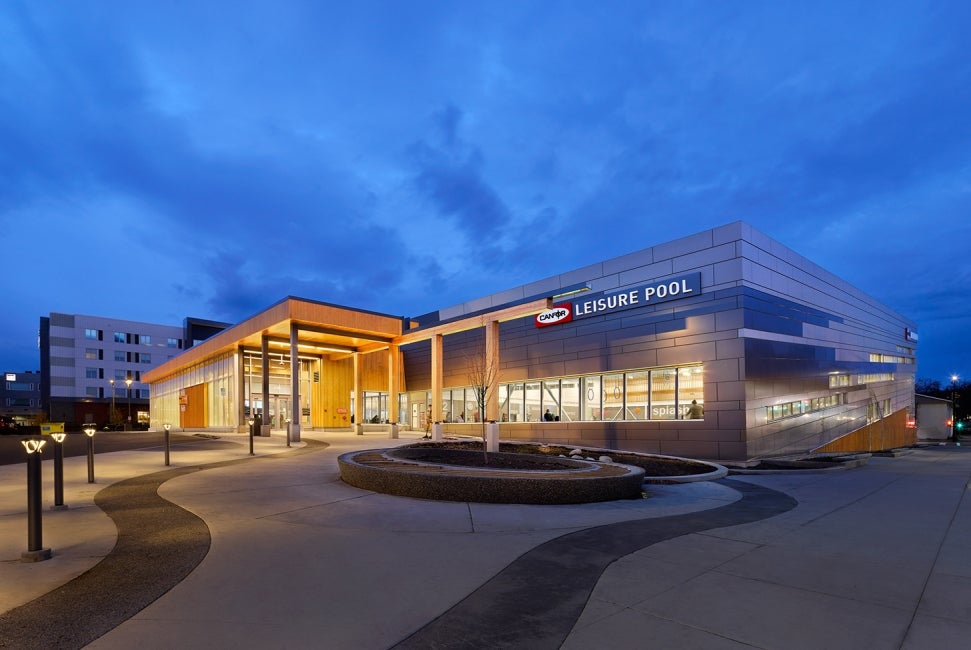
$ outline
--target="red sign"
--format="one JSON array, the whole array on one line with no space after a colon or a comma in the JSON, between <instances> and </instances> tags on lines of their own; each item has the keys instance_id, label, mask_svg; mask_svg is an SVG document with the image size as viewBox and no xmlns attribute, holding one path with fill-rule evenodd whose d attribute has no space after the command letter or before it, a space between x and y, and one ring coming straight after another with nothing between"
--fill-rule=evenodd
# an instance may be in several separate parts
<instances>
[{"instance_id":1,"label":"red sign","mask_svg":"<svg viewBox=\"0 0 971 650\"><path fill-rule=\"evenodd\" d=\"M565 304L556 305L536 315L535 322L535 327L543 327L560 324L572 321L572 307L571 303L563 303Z\"/></svg>"}]
</instances>

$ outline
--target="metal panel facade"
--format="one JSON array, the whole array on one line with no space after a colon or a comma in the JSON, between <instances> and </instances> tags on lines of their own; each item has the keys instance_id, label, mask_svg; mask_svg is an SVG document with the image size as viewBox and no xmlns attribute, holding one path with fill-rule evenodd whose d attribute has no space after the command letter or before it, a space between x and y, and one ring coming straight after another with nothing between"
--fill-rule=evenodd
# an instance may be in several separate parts
<instances>
[{"instance_id":1,"label":"metal panel facade","mask_svg":"<svg viewBox=\"0 0 971 650\"><path fill-rule=\"evenodd\" d=\"M538 329L530 317L502 323L500 328L501 382L536 380L694 364L703 365L704 419L502 423L501 437L601 446L710 459L733 460L809 451L872 422L904 410L913 414L913 382L916 365L916 342L907 340L905 331L916 331L916 324L745 223L736 222L439 311L450 318L462 316L512 296L553 295L558 288L587 282L593 291L625 291L652 281L700 272L701 293L657 304L643 304ZM403 346L407 391L428 390L427 345ZM468 346L468 337L445 337L446 388L462 385L461 355L451 352Z\"/></svg>"}]
</instances>

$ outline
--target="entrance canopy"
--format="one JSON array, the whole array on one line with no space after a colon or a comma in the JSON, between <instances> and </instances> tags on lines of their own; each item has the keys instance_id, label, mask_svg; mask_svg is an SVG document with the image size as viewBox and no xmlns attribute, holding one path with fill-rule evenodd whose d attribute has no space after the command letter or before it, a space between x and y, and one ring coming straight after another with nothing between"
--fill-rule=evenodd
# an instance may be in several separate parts
<instances>
[{"instance_id":1,"label":"entrance canopy","mask_svg":"<svg viewBox=\"0 0 971 650\"><path fill-rule=\"evenodd\" d=\"M258 314L190 348L177 357L143 373L142 380L147 383L154 383L176 374L182 369L209 358L243 348L261 350L265 336L269 351L289 354L291 347L291 335L295 332L298 349L301 353L320 355L346 355L356 352L365 353L388 347L395 338L401 335L404 322L402 318L297 298L287 297Z\"/></svg>"}]
</instances>

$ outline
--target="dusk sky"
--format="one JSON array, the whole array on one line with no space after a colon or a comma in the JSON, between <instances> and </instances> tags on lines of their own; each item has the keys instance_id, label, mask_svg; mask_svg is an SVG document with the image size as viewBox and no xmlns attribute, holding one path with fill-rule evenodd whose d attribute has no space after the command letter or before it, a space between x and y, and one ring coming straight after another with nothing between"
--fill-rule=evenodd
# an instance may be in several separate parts
<instances>
[{"instance_id":1,"label":"dusk sky","mask_svg":"<svg viewBox=\"0 0 971 650\"><path fill-rule=\"evenodd\" d=\"M290 295L405 316L415 316L741 219L919 323L918 377L947 381L952 372L971 379L971 2L662 2L533 2L117 1L40 2L8 0L0 4L0 238L3 257L0 370L39 370L38 318L58 311L180 326L186 315L235 323Z\"/></svg>"}]
</instances>

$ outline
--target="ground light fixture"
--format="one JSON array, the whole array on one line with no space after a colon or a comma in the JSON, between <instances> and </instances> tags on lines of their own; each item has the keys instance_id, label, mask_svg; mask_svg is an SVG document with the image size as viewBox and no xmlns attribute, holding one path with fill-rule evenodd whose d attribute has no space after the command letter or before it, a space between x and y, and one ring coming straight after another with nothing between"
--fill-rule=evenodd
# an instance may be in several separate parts
<instances>
[{"instance_id":1,"label":"ground light fixture","mask_svg":"<svg viewBox=\"0 0 971 650\"><path fill-rule=\"evenodd\" d=\"M171 424L167 422L163 424L164 434L164 462L165 466L170 466L170 434Z\"/></svg>"},{"instance_id":2,"label":"ground light fixture","mask_svg":"<svg viewBox=\"0 0 971 650\"><path fill-rule=\"evenodd\" d=\"M21 441L27 454L28 549L21 556L22 562L35 562L50 559L52 550L43 547L42 534L41 490L42 452L47 440L29 439Z\"/></svg>"},{"instance_id":3,"label":"ground light fixture","mask_svg":"<svg viewBox=\"0 0 971 650\"><path fill-rule=\"evenodd\" d=\"M290 434L291 429L290 424L291 426L291 417L287 417L285 420L287 426L286 433L286 443L287 447L291 447L291 432Z\"/></svg>"},{"instance_id":4,"label":"ground light fixture","mask_svg":"<svg viewBox=\"0 0 971 650\"><path fill-rule=\"evenodd\" d=\"M60 510L69 508L64 504L63 461L63 443L67 435L62 432L51 433L51 438L55 441L54 450L54 505L50 508L53 510Z\"/></svg>"},{"instance_id":5,"label":"ground light fixture","mask_svg":"<svg viewBox=\"0 0 971 650\"><path fill-rule=\"evenodd\" d=\"M249 454L254 456L254 431L255 419L251 418L248 420L249 428Z\"/></svg>"},{"instance_id":6,"label":"ground light fixture","mask_svg":"<svg viewBox=\"0 0 971 650\"><path fill-rule=\"evenodd\" d=\"M95 483L94 470L94 453L93 440L96 430L94 423L88 423L83 426L83 431L87 437L87 457L88 479L88 483Z\"/></svg>"}]
</instances>

